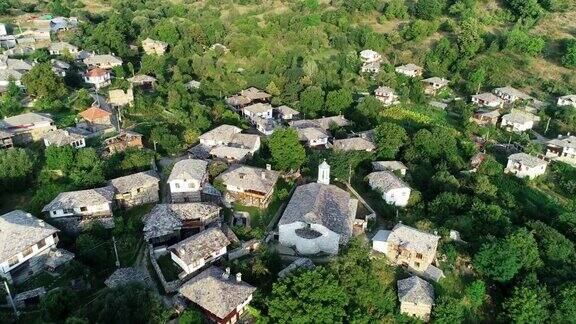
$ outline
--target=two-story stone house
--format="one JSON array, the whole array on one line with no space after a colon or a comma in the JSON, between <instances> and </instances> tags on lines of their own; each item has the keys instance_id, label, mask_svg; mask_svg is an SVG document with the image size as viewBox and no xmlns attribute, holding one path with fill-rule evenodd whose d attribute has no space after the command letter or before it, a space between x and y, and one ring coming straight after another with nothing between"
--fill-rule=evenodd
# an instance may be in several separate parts
<instances>
[{"instance_id":1,"label":"two-story stone house","mask_svg":"<svg viewBox=\"0 0 576 324\"><path fill-rule=\"evenodd\" d=\"M140 205L159 201L159 183L160 179L156 171L150 169L149 171L141 172L117 178L110 181L110 185L114 188L116 192L114 198L119 206L125 208L129 208Z\"/></svg>"},{"instance_id":2,"label":"two-story stone house","mask_svg":"<svg viewBox=\"0 0 576 324\"><path fill-rule=\"evenodd\" d=\"M249 206L255 206L261 208L266 208L271 199L277 181L280 173L269 168L265 169L242 165L232 165L229 169L217 177L216 179L222 182L226 187L225 199L229 201L236 201Z\"/></svg>"},{"instance_id":3,"label":"two-story stone house","mask_svg":"<svg viewBox=\"0 0 576 324\"><path fill-rule=\"evenodd\" d=\"M193 202L201 200L201 193L204 183L208 180L207 166L207 162L202 160L194 159L185 159L175 163L168 179L167 182L170 188L171 198L173 202Z\"/></svg>"},{"instance_id":4,"label":"two-story stone house","mask_svg":"<svg viewBox=\"0 0 576 324\"><path fill-rule=\"evenodd\" d=\"M208 264L210 264L219 259L227 253L227 246L231 243L220 228L214 227L201 232L171 246L167 248L170 251L172 260L182 268L186 275L193 273Z\"/></svg>"}]
</instances>

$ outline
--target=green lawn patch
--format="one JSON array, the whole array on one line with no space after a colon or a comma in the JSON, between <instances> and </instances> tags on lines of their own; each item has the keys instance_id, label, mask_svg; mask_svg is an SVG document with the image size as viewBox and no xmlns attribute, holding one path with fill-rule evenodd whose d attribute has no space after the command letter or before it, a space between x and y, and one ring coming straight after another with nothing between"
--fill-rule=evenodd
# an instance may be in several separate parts
<instances>
[{"instance_id":1,"label":"green lawn patch","mask_svg":"<svg viewBox=\"0 0 576 324\"><path fill-rule=\"evenodd\" d=\"M180 277L178 276L182 271L182 269L177 266L171 258L170 253L168 253L161 256L157 259L157 262L159 266L166 281L171 281L176 280Z\"/></svg>"}]
</instances>

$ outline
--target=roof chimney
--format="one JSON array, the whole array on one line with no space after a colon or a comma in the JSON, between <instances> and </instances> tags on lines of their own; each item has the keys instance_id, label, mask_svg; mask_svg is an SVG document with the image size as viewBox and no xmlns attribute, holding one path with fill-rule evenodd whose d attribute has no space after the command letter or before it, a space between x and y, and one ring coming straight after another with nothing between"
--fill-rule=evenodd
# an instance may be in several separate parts
<instances>
[{"instance_id":1,"label":"roof chimney","mask_svg":"<svg viewBox=\"0 0 576 324\"><path fill-rule=\"evenodd\" d=\"M222 278L225 280L228 280L230 273L230 269L228 266L225 270L226 271L222 274Z\"/></svg>"},{"instance_id":2,"label":"roof chimney","mask_svg":"<svg viewBox=\"0 0 576 324\"><path fill-rule=\"evenodd\" d=\"M266 179L266 172L264 171L261 172L261 177L262 179Z\"/></svg>"},{"instance_id":3,"label":"roof chimney","mask_svg":"<svg viewBox=\"0 0 576 324\"><path fill-rule=\"evenodd\" d=\"M242 275L239 271L236 275L236 280L237 282L241 282L242 280Z\"/></svg>"},{"instance_id":4,"label":"roof chimney","mask_svg":"<svg viewBox=\"0 0 576 324\"><path fill-rule=\"evenodd\" d=\"M271 170L271 165L270 164L266 164L266 170L270 170L269 171Z\"/></svg>"}]
</instances>

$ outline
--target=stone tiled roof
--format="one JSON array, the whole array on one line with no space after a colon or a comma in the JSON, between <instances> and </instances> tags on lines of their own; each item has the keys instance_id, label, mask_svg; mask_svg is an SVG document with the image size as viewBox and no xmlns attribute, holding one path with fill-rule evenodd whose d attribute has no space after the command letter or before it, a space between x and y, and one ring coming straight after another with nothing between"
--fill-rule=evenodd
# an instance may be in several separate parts
<instances>
[{"instance_id":1,"label":"stone tiled roof","mask_svg":"<svg viewBox=\"0 0 576 324\"><path fill-rule=\"evenodd\" d=\"M226 143L230 142L235 133L241 133L241 129L232 125L228 125L224 124L226 125L221 125L203 134L198 138L205 140L221 141Z\"/></svg>"},{"instance_id":2,"label":"stone tiled roof","mask_svg":"<svg viewBox=\"0 0 576 324\"><path fill-rule=\"evenodd\" d=\"M159 183L160 179L156 171L152 170L148 170L150 171L141 172L113 179L110 181L110 185L113 186L118 193L126 193L138 188L153 186Z\"/></svg>"},{"instance_id":3,"label":"stone tiled roof","mask_svg":"<svg viewBox=\"0 0 576 324\"><path fill-rule=\"evenodd\" d=\"M176 180L197 180L201 182L205 178L207 171L207 162L202 160L192 159L185 159L175 163L168 179L167 182L170 182Z\"/></svg>"},{"instance_id":4,"label":"stone tiled roof","mask_svg":"<svg viewBox=\"0 0 576 324\"><path fill-rule=\"evenodd\" d=\"M228 144L229 146L246 148L251 150L256 148L257 143L259 139L259 135L252 134L248 134L236 133L231 139L229 143Z\"/></svg>"},{"instance_id":5,"label":"stone tiled roof","mask_svg":"<svg viewBox=\"0 0 576 324\"><path fill-rule=\"evenodd\" d=\"M280 114L285 115L298 115L299 113L299 111L285 105L280 106L273 109L277 110Z\"/></svg>"},{"instance_id":6,"label":"stone tiled roof","mask_svg":"<svg viewBox=\"0 0 576 324\"><path fill-rule=\"evenodd\" d=\"M235 276L232 275L227 278L222 277L225 272L213 266L205 270L182 285L179 290L179 293L202 308L223 319L251 296L256 288L243 281L237 281Z\"/></svg>"},{"instance_id":7,"label":"stone tiled roof","mask_svg":"<svg viewBox=\"0 0 576 324\"><path fill-rule=\"evenodd\" d=\"M400 161L374 161L376 162L372 162L372 167L374 171L381 171L388 170L392 171L401 170L407 170L407 167Z\"/></svg>"},{"instance_id":8,"label":"stone tiled roof","mask_svg":"<svg viewBox=\"0 0 576 324\"><path fill-rule=\"evenodd\" d=\"M270 104L260 103L256 103L243 108L243 110L248 111L254 114L257 114L266 112L273 109L271 105Z\"/></svg>"},{"instance_id":9,"label":"stone tiled roof","mask_svg":"<svg viewBox=\"0 0 576 324\"><path fill-rule=\"evenodd\" d=\"M207 222L213 218L218 219L219 214L221 207L211 203L196 202L194 203L170 204L158 204L143 218L144 228L144 236L147 240L158 237L171 234L182 227L182 221L197 219L203 223Z\"/></svg>"},{"instance_id":10,"label":"stone tiled roof","mask_svg":"<svg viewBox=\"0 0 576 324\"><path fill-rule=\"evenodd\" d=\"M422 80L422 81L431 84L438 84L441 86L446 86L449 84L449 80L443 78L437 77L433 77Z\"/></svg>"},{"instance_id":11,"label":"stone tiled roof","mask_svg":"<svg viewBox=\"0 0 576 324\"><path fill-rule=\"evenodd\" d=\"M495 93L501 93L508 94L508 95L516 97L523 100L532 99L532 97L519 90L509 86L505 86L507 87L496 88L492 91Z\"/></svg>"},{"instance_id":12,"label":"stone tiled roof","mask_svg":"<svg viewBox=\"0 0 576 324\"><path fill-rule=\"evenodd\" d=\"M383 96L394 95L395 91L391 88L386 86L380 86L374 90L374 94L377 96Z\"/></svg>"},{"instance_id":13,"label":"stone tiled roof","mask_svg":"<svg viewBox=\"0 0 576 324\"><path fill-rule=\"evenodd\" d=\"M85 58L83 62L87 65L92 65L107 64L111 63L114 65L121 65L123 61L119 58L113 55L107 54L103 54L105 55L95 55Z\"/></svg>"},{"instance_id":14,"label":"stone tiled roof","mask_svg":"<svg viewBox=\"0 0 576 324\"><path fill-rule=\"evenodd\" d=\"M308 224L319 224L327 228L336 233L341 235L341 242L347 242L352 233L353 221L356 215L352 215L350 205L351 203L350 194L336 186L317 183L310 183L297 187L284 212L279 222L279 225L284 225L296 222L302 222Z\"/></svg>"},{"instance_id":15,"label":"stone tiled roof","mask_svg":"<svg viewBox=\"0 0 576 324\"><path fill-rule=\"evenodd\" d=\"M508 159L514 162L530 167L536 167L542 165L546 165L547 163L546 161L539 158L535 156L524 153L517 153L509 156Z\"/></svg>"},{"instance_id":16,"label":"stone tiled roof","mask_svg":"<svg viewBox=\"0 0 576 324\"><path fill-rule=\"evenodd\" d=\"M25 113L18 115L14 116L5 118L2 120L0 120L0 128L8 128L25 126L42 123L52 123L53 121L49 114L33 113Z\"/></svg>"},{"instance_id":17,"label":"stone tiled roof","mask_svg":"<svg viewBox=\"0 0 576 324\"><path fill-rule=\"evenodd\" d=\"M432 234L427 233L403 224L397 224L392 230L388 238L388 242L413 251L427 255L431 254L435 254L440 237Z\"/></svg>"},{"instance_id":18,"label":"stone tiled roof","mask_svg":"<svg viewBox=\"0 0 576 324\"><path fill-rule=\"evenodd\" d=\"M242 165L233 165L226 171L217 177L218 179L222 180L224 184L247 190L258 191L256 192L266 193L270 192L274 188L279 176L279 171L270 170L248 166Z\"/></svg>"},{"instance_id":19,"label":"stone tiled roof","mask_svg":"<svg viewBox=\"0 0 576 324\"><path fill-rule=\"evenodd\" d=\"M3 262L12 256L37 243L41 240L59 231L56 228L38 218L30 214L20 210L13 211L0 216L0 262Z\"/></svg>"},{"instance_id":20,"label":"stone tiled roof","mask_svg":"<svg viewBox=\"0 0 576 324\"><path fill-rule=\"evenodd\" d=\"M412 276L412 277L405 279L397 281L398 289L398 297L401 302L412 303L420 305L430 305L430 306L434 304L434 290L432 285L426 281L416 276Z\"/></svg>"},{"instance_id":21,"label":"stone tiled roof","mask_svg":"<svg viewBox=\"0 0 576 324\"><path fill-rule=\"evenodd\" d=\"M373 151L376 147L373 142L366 138L354 137L355 138L342 139L338 140L334 140L333 144L334 150L351 151Z\"/></svg>"},{"instance_id":22,"label":"stone tiled roof","mask_svg":"<svg viewBox=\"0 0 576 324\"><path fill-rule=\"evenodd\" d=\"M128 81L132 83L152 83L158 81L154 77L142 74L138 74L130 78L128 78Z\"/></svg>"},{"instance_id":23,"label":"stone tiled roof","mask_svg":"<svg viewBox=\"0 0 576 324\"><path fill-rule=\"evenodd\" d=\"M550 140L548 143L550 145L554 145L559 147L568 148L576 148L576 136L571 135L569 136L565 136Z\"/></svg>"},{"instance_id":24,"label":"stone tiled roof","mask_svg":"<svg viewBox=\"0 0 576 324\"><path fill-rule=\"evenodd\" d=\"M75 254L64 249L57 249L49 252L48 257L46 261L46 266L51 268L54 269L71 261L75 256Z\"/></svg>"},{"instance_id":25,"label":"stone tiled roof","mask_svg":"<svg viewBox=\"0 0 576 324\"><path fill-rule=\"evenodd\" d=\"M54 50L58 51L62 51L66 49L67 49L70 51L77 51L78 49L79 48L66 42L55 42L50 44L49 49L50 51L54 51Z\"/></svg>"},{"instance_id":26,"label":"stone tiled roof","mask_svg":"<svg viewBox=\"0 0 576 324\"><path fill-rule=\"evenodd\" d=\"M231 159L235 161L242 161L245 157L251 153L249 149L238 147L219 146L212 148L209 152L210 155L218 158L225 159Z\"/></svg>"},{"instance_id":27,"label":"stone tiled roof","mask_svg":"<svg viewBox=\"0 0 576 324\"><path fill-rule=\"evenodd\" d=\"M501 103L502 101L500 98L493 94L489 92L484 92L486 93L477 94L472 96L472 98L476 98L483 101L488 102L496 102Z\"/></svg>"},{"instance_id":28,"label":"stone tiled roof","mask_svg":"<svg viewBox=\"0 0 576 324\"><path fill-rule=\"evenodd\" d=\"M308 127L306 128L297 128L297 132L299 137L299 140L304 141L310 141L317 140L325 138L328 138L329 136L324 130L318 127Z\"/></svg>"},{"instance_id":29,"label":"stone tiled roof","mask_svg":"<svg viewBox=\"0 0 576 324\"><path fill-rule=\"evenodd\" d=\"M271 95L261 90L254 87L250 87L250 88L240 91L240 95L245 97L253 101L258 100L267 99L271 97Z\"/></svg>"},{"instance_id":30,"label":"stone tiled roof","mask_svg":"<svg viewBox=\"0 0 576 324\"><path fill-rule=\"evenodd\" d=\"M319 118L314 120L319 126L325 130L328 130L332 124L336 124L339 127L347 126L350 122L345 118L343 116L339 115L340 116L335 116Z\"/></svg>"},{"instance_id":31,"label":"stone tiled roof","mask_svg":"<svg viewBox=\"0 0 576 324\"><path fill-rule=\"evenodd\" d=\"M402 65L395 68L396 71L402 71L406 72L419 71L423 70L423 68L412 63L407 63L409 64Z\"/></svg>"},{"instance_id":32,"label":"stone tiled roof","mask_svg":"<svg viewBox=\"0 0 576 324\"><path fill-rule=\"evenodd\" d=\"M139 269L131 267L124 268L120 268L115 271L112 275L105 280L105 285L110 288L113 288L129 284L135 282L140 282L144 283L149 279L148 275Z\"/></svg>"},{"instance_id":33,"label":"stone tiled roof","mask_svg":"<svg viewBox=\"0 0 576 324\"><path fill-rule=\"evenodd\" d=\"M176 252L181 260L188 264L192 264L198 260L208 258L230 244L230 242L220 228L214 227L205 230L171 246L168 249Z\"/></svg>"},{"instance_id":34,"label":"stone tiled roof","mask_svg":"<svg viewBox=\"0 0 576 324\"><path fill-rule=\"evenodd\" d=\"M106 203L111 203L114 195L114 188L110 186L100 188L76 191L62 192L53 200L43 208L43 212L62 209L70 209L88 206L98 205Z\"/></svg>"},{"instance_id":35,"label":"stone tiled roof","mask_svg":"<svg viewBox=\"0 0 576 324\"><path fill-rule=\"evenodd\" d=\"M74 142L84 139L84 135L74 133L67 130L59 129L55 129L57 130L52 130L44 134L43 138L48 141L50 145L54 145L58 147L71 144Z\"/></svg>"},{"instance_id":36,"label":"stone tiled roof","mask_svg":"<svg viewBox=\"0 0 576 324\"><path fill-rule=\"evenodd\" d=\"M379 171L368 174L368 178L371 185L373 189L379 190L384 193L388 192L389 190L403 188L409 188L408 184L407 184L396 176L393 172L386 170L382 171Z\"/></svg>"},{"instance_id":37,"label":"stone tiled roof","mask_svg":"<svg viewBox=\"0 0 576 324\"><path fill-rule=\"evenodd\" d=\"M537 116L529 113L516 110L513 110L511 113L503 115L501 119L505 120L510 123L520 124L524 124L529 122L538 121L541 119Z\"/></svg>"}]
</instances>

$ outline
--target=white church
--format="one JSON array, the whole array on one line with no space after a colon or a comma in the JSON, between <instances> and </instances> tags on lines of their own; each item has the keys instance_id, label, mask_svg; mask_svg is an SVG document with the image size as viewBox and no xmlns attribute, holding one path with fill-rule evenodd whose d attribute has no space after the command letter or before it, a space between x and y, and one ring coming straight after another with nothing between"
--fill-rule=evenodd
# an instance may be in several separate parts
<instances>
[{"instance_id":1,"label":"white church","mask_svg":"<svg viewBox=\"0 0 576 324\"><path fill-rule=\"evenodd\" d=\"M352 235L352 230L358 204L357 200L350 197L349 193L330 183L330 166L324 161L319 165L317 182L299 186L294 193L279 222L279 240L282 245L293 248L298 254L307 255L324 253L333 255L338 254L340 246L347 245Z\"/></svg>"}]
</instances>

